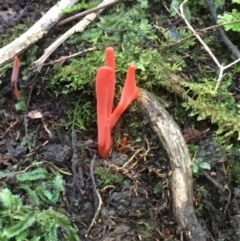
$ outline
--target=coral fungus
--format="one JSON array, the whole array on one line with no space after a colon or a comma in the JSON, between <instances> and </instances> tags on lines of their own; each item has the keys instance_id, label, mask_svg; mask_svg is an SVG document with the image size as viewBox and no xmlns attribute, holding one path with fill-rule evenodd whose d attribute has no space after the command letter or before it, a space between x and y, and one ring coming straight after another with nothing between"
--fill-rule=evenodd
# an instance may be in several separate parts
<instances>
[{"instance_id":1,"label":"coral fungus","mask_svg":"<svg viewBox=\"0 0 240 241\"><path fill-rule=\"evenodd\" d=\"M106 53L105 66L99 68L97 72L96 79L96 87L97 109L97 115L98 137L98 150L101 157L106 158L108 157L111 146L112 139L111 138L111 131L116 124L122 114L127 108L132 101L138 98L139 94L139 90L136 86L135 73L135 66L132 64L129 65L125 82L119 103L114 111L112 113L114 97L115 89L115 66L114 49L110 47L106 49Z\"/></svg>"}]
</instances>

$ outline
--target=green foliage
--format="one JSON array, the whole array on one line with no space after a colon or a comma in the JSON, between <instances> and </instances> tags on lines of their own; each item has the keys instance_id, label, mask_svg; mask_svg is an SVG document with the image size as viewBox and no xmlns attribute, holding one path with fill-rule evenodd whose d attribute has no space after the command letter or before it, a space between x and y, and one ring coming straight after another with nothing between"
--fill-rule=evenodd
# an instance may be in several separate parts
<instances>
[{"instance_id":1,"label":"green foliage","mask_svg":"<svg viewBox=\"0 0 240 241\"><path fill-rule=\"evenodd\" d=\"M99 1L92 1L89 3L85 3L87 2L83 1L80 3L74 4L73 6L63 9L63 12L67 13L71 13L82 10L83 9L90 9L95 7L101 2Z\"/></svg>"},{"instance_id":2,"label":"green foliage","mask_svg":"<svg viewBox=\"0 0 240 241\"><path fill-rule=\"evenodd\" d=\"M157 42L158 38L152 26L149 22L148 7L148 1L132 1L133 6L125 5L122 2L114 6L114 12L111 8L106 15L101 15L98 22L92 24L82 33L77 33L68 40L67 44L76 46L84 44L85 45L96 47L96 50L87 52L82 56L77 59L72 59L69 64L59 67L55 67L52 79L47 81L48 88L57 95L71 93L77 90L77 96L75 96L75 102L68 108L68 120L63 124L69 129L76 128L81 130L88 129L90 125L94 124L96 111L95 106L95 78L96 72L99 67L104 65L104 52L106 47L113 46L115 50L115 54L117 66L116 72L117 82L116 88L117 96L120 94L120 86L122 86L125 79L127 68L129 63L135 63L138 72L137 77L139 86L151 90L157 85L159 86L158 82L161 77L163 68L161 67L163 56L158 51L150 48L146 48L147 44ZM178 60L173 66L168 65L170 69L175 67L175 71L180 68ZM151 72L159 78L151 80Z\"/></svg>"},{"instance_id":3,"label":"green foliage","mask_svg":"<svg viewBox=\"0 0 240 241\"><path fill-rule=\"evenodd\" d=\"M53 240L66 240L58 236L58 229L61 229L64 234L68 237L68 240L79 241L76 231L71 225L67 217L62 214L50 209L46 210L42 210L38 208L27 205L23 205L21 198L17 195L13 195L9 189L6 188L1 190L0 195L0 203L2 207L0 211L0 229L1 227L0 239L1 241L16 240L25 240L29 239L34 240L44 240L48 241Z\"/></svg>"},{"instance_id":4,"label":"green foliage","mask_svg":"<svg viewBox=\"0 0 240 241\"><path fill-rule=\"evenodd\" d=\"M197 120L201 120L210 119L214 123L218 124L218 129L217 134L223 134L226 139L234 134L238 134L238 139L240 139L240 119L239 114L240 110L240 106L236 104L235 100L231 93L228 90L228 88L231 83L231 77L227 78L218 91L218 95L214 97L214 90L216 82L212 80L203 79L202 83L183 83L183 85L187 87L191 90L193 94L193 98L188 100L188 101L182 105L187 109L192 110L190 116L198 115Z\"/></svg>"},{"instance_id":5,"label":"green foliage","mask_svg":"<svg viewBox=\"0 0 240 241\"><path fill-rule=\"evenodd\" d=\"M158 194L159 193L163 190L163 186L162 182L159 182L154 188L153 192L155 193L153 194Z\"/></svg>"},{"instance_id":6,"label":"green foliage","mask_svg":"<svg viewBox=\"0 0 240 241\"><path fill-rule=\"evenodd\" d=\"M13 65L13 63L9 63L1 67L0 68L0 75L1 77L5 76L6 72L10 69L12 69ZM2 80L0 80L0 86L2 84Z\"/></svg>"},{"instance_id":7,"label":"green foliage","mask_svg":"<svg viewBox=\"0 0 240 241\"><path fill-rule=\"evenodd\" d=\"M18 174L17 175L17 180L21 182L28 181L35 181L41 179L47 179L51 176L50 175L44 168L40 168L40 167L32 171L22 173Z\"/></svg>"},{"instance_id":8,"label":"green foliage","mask_svg":"<svg viewBox=\"0 0 240 241\"><path fill-rule=\"evenodd\" d=\"M185 4L184 7L184 12L186 17L189 21L191 20L193 15L195 15L198 10L199 12L199 8L204 6L205 5L204 0L191 0L193 1L188 1L188 4ZM180 4L184 1L180 0L172 0L170 6L171 17L172 16L176 16L177 14L177 13L175 9L177 9L178 11Z\"/></svg>"},{"instance_id":9,"label":"green foliage","mask_svg":"<svg viewBox=\"0 0 240 241\"><path fill-rule=\"evenodd\" d=\"M24 99L22 97L14 106L16 111L18 112L22 112L26 111L26 103Z\"/></svg>"},{"instance_id":10,"label":"green foliage","mask_svg":"<svg viewBox=\"0 0 240 241\"><path fill-rule=\"evenodd\" d=\"M21 189L25 191L26 195L14 195L9 189L5 188L0 191L0 203L1 207L0 212L0 227L1 231L0 236L0 241L17 240L17 241L32 240L54 241L61 240L66 240L79 241L77 233L66 216L58 212L51 209L44 209L45 206L51 204L51 205L56 204L60 201L60 194L63 190L63 178L58 174L54 177L43 168L38 168L34 170L22 173L18 173L16 176L18 183L18 193ZM24 200L28 200L28 205L23 204ZM61 229L62 234L58 233Z\"/></svg>"},{"instance_id":11,"label":"green foliage","mask_svg":"<svg viewBox=\"0 0 240 241\"><path fill-rule=\"evenodd\" d=\"M53 89L56 95L60 94L66 94L73 90L81 90L85 94L92 93L91 83L93 86L94 78L97 68L103 65L103 51L96 51L93 53L88 53L85 57L79 60L73 59L70 64L62 67L57 67L54 71L55 73L48 86ZM60 85L60 83L64 84L64 89L61 89L61 93L56 86L55 89L56 84Z\"/></svg>"},{"instance_id":12,"label":"green foliage","mask_svg":"<svg viewBox=\"0 0 240 241\"><path fill-rule=\"evenodd\" d=\"M92 111L95 107L91 102L85 102L83 101L80 96L77 103L73 105L73 107L69 110L67 114L69 119L71 119L71 122L64 122L64 126L68 129L72 130L75 129L80 130L84 130L88 129L88 125L92 123L93 120L96 120L96 113Z\"/></svg>"},{"instance_id":13,"label":"green foliage","mask_svg":"<svg viewBox=\"0 0 240 241\"><path fill-rule=\"evenodd\" d=\"M232 179L234 182L239 184L240 182L240 165L237 163L235 163L232 169L231 176L232 174Z\"/></svg>"},{"instance_id":14,"label":"green foliage","mask_svg":"<svg viewBox=\"0 0 240 241\"><path fill-rule=\"evenodd\" d=\"M123 176L121 174L111 173L111 170L108 169L99 165L95 168L94 173L98 178L97 177L97 182L98 186L103 187L107 186L108 185L116 185L123 182Z\"/></svg>"},{"instance_id":15,"label":"green foliage","mask_svg":"<svg viewBox=\"0 0 240 241\"><path fill-rule=\"evenodd\" d=\"M19 188L24 190L27 194L30 203L36 205L42 205L55 204L59 201L60 193L63 189L63 180L61 176L57 174L54 178L44 169L39 167L37 169L23 173L17 174L17 179L20 183Z\"/></svg>"},{"instance_id":16,"label":"green foliage","mask_svg":"<svg viewBox=\"0 0 240 241\"><path fill-rule=\"evenodd\" d=\"M198 148L198 146L193 144L189 144L188 147L189 151L192 156L194 156Z\"/></svg>"},{"instance_id":17,"label":"green foliage","mask_svg":"<svg viewBox=\"0 0 240 241\"><path fill-rule=\"evenodd\" d=\"M60 91L55 87L60 83L64 84L65 88L61 89L61 93L65 94L72 90L81 90L86 91L87 94L92 93L94 80L97 69L104 64L104 51L107 46L115 46L117 66L117 74L121 75L121 80L126 72L128 64L135 61L138 57L138 54L142 52L142 46L145 41L153 40L157 38L147 18L147 12L145 8L141 7L143 3L140 0L140 3L136 4L129 9L121 3L116 11L100 18L100 21L95 25L93 24L91 28L80 34L76 34L67 41L68 44L75 45L79 43L86 42L93 46L100 47L101 49L86 53L85 56L78 60L72 59L70 64L62 67L55 68L53 77L50 83L50 87L54 90L57 95Z\"/></svg>"},{"instance_id":18,"label":"green foliage","mask_svg":"<svg viewBox=\"0 0 240 241\"><path fill-rule=\"evenodd\" d=\"M6 34L1 35L0 48L1 48L6 45L13 41L18 37L24 32L28 29L28 26L27 26L23 24L16 24L18 25L14 25L11 29L10 27Z\"/></svg>"},{"instance_id":19,"label":"green foliage","mask_svg":"<svg viewBox=\"0 0 240 241\"><path fill-rule=\"evenodd\" d=\"M141 45L148 40L153 40L157 38L149 21L147 17L147 13L146 8L141 7L141 4L137 4L128 9L127 7L120 3L120 7L114 12L104 16L99 19L100 21L94 27L94 25L88 30L80 34L74 36L67 41L71 44L86 41L95 46L99 46L103 49L108 46L117 46L120 48L126 48L130 46ZM118 46L120 42L122 45Z\"/></svg>"},{"instance_id":20,"label":"green foliage","mask_svg":"<svg viewBox=\"0 0 240 241\"><path fill-rule=\"evenodd\" d=\"M202 197L206 198L208 195L209 197L209 192L204 186L200 186L196 188L197 194L197 196L200 198L204 198Z\"/></svg>"},{"instance_id":21,"label":"green foliage","mask_svg":"<svg viewBox=\"0 0 240 241\"><path fill-rule=\"evenodd\" d=\"M27 148L29 144L32 148L34 148L36 147L36 137L37 139L36 134L37 136L36 131L33 131L29 133L28 136L24 136L21 141L21 144L22 146ZM19 101L18 103L20 103Z\"/></svg>"},{"instance_id":22,"label":"green foliage","mask_svg":"<svg viewBox=\"0 0 240 241\"><path fill-rule=\"evenodd\" d=\"M238 11L238 9L233 8L231 12L227 13L227 12L222 15L219 15L218 18L218 24L223 24L226 31L227 31L231 30L236 32L240 32L240 11ZM235 3L240 4L240 1L238 0L232 0L232 3Z\"/></svg>"},{"instance_id":23,"label":"green foliage","mask_svg":"<svg viewBox=\"0 0 240 241\"><path fill-rule=\"evenodd\" d=\"M210 164L200 158L195 158L192 164L192 166L193 174L197 177L199 177L200 173L201 174L200 170L203 169L211 170L209 169L211 169Z\"/></svg>"}]
</instances>

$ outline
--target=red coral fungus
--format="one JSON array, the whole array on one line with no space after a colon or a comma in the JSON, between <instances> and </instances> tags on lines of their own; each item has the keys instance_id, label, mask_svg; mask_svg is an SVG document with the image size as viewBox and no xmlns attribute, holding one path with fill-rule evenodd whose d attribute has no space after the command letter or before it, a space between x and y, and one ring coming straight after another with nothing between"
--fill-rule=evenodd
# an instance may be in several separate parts
<instances>
[{"instance_id":1,"label":"red coral fungus","mask_svg":"<svg viewBox=\"0 0 240 241\"><path fill-rule=\"evenodd\" d=\"M111 82L113 81L113 77L114 77L112 68L107 66L103 66L105 67L100 67L97 72L96 79L96 87L97 109L97 114L98 136L98 150L100 154L103 158L106 158L110 149L111 142L110 127L110 117L108 113L109 93L113 91Z\"/></svg>"},{"instance_id":2,"label":"red coral fungus","mask_svg":"<svg viewBox=\"0 0 240 241\"><path fill-rule=\"evenodd\" d=\"M12 73L11 80L11 84L13 91L13 93L17 100L21 99L20 98L20 93L17 86L18 79L19 67L19 60L17 56L14 59L14 63Z\"/></svg>"},{"instance_id":3,"label":"red coral fungus","mask_svg":"<svg viewBox=\"0 0 240 241\"><path fill-rule=\"evenodd\" d=\"M112 142L111 135L111 131L124 111L126 110L129 104L139 96L139 91L136 86L135 73L135 67L133 64L129 65L125 82L122 92L119 104L116 108L112 113L113 104L115 88L115 68L114 49L110 47L106 49L106 55L105 66L99 68L97 72L96 79L96 86L97 108L97 115L98 137L98 150L101 157L106 158L108 157Z\"/></svg>"}]
</instances>

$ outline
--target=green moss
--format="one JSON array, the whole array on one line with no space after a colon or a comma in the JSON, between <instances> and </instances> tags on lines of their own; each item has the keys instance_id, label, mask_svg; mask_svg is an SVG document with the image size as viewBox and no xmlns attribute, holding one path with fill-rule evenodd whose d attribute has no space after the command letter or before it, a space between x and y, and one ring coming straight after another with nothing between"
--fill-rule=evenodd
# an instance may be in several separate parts
<instances>
[{"instance_id":1,"label":"green moss","mask_svg":"<svg viewBox=\"0 0 240 241\"><path fill-rule=\"evenodd\" d=\"M110 185L116 185L123 182L123 178L124 179L122 175L117 173L112 173L111 170L101 166L97 166L94 171L94 172L97 177L97 185L102 188L103 187Z\"/></svg>"},{"instance_id":2,"label":"green moss","mask_svg":"<svg viewBox=\"0 0 240 241\"><path fill-rule=\"evenodd\" d=\"M0 240L8 241L13 240L63 240L62 236L68 240L79 241L79 238L68 217L59 212L52 209L53 208L45 209L50 205L55 205L60 203L61 192L64 190L64 182L62 176L59 174L53 175L45 170L44 168L36 167L35 169L16 174L16 179L18 184L14 188L14 192L22 194L20 195L15 195L11 190L6 188L0 190L0 203L1 207L0 214L0 228L1 226ZM60 230L64 235L59 235Z\"/></svg>"},{"instance_id":3,"label":"green moss","mask_svg":"<svg viewBox=\"0 0 240 241\"><path fill-rule=\"evenodd\" d=\"M156 94L161 101L163 101L166 107L170 106L170 101L169 94L164 93L163 88L176 94L183 98L183 106L178 105L176 109L173 111L174 117L179 123L185 123L186 109L190 112L192 117L196 115L198 120L210 119L212 123L216 123L219 127L217 134L221 134L228 138L240 133L240 123L238 119L239 107L228 89L231 82L231 76L225 77L224 82L219 91L218 98L214 98L215 79L213 79L217 74L215 69L206 71L199 66L206 63L210 56L206 54L199 53L199 44L191 37L191 33L184 29L180 31L181 37L185 39L175 43L166 38L165 34L167 29L160 28L158 22L159 16L149 16L148 1L137 1L133 3L129 0L128 5L123 3L117 5L106 13L97 19L87 30L80 34L75 34L66 42L70 45L74 45L78 51L90 46L97 49L86 53L81 57L77 59L72 59L69 64L59 67L54 68L53 78L48 82L48 87L51 88L56 95L67 94L77 91L74 102L72 93L71 98L72 104L68 111L68 120L66 125L72 128L87 129L87 125L95 124L96 117L95 98L95 77L97 69L104 64L104 52L106 47L110 46L114 47L116 56L116 74L117 78L116 93L116 99L119 98L126 74L127 67L129 63L135 63L137 72L137 85ZM195 72L192 74L194 79L200 80L195 83L190 83L185 81L177 75L184 70L188 72L189 68L185 60L194 62L197 67ZM206 36L205 40L210 44L214 41L213 36ZM156 19L156 25L149 23ZM191 56L184 53L191 50ZM233 72L238 73L238 69L233 68Z\"/></svg>"},{"instance_id":4,"label":"green moss","mask_svg":"<svg viewBox=\"0 0 240 241\"><path fill-rule=\"evenodd\" d=\"M193 98L188 100L184 105L187 109L191 109L191 116L198 115L197 120L201 120L210 119L212 123L218 124L218 129L217 134L223 134L226 139L236 134L238 135L238 139L240 140L240 118L239 116L240 106L236 104L236 102L233 96L228 90L228 88L231 83L231 79L230 77L227 79L225 79L219 90L217 95L215 97L214 87L215 89L216 82L213 80L204 79L201 83L184 83L184 86L188 87L193 93Z\"/></svg>"},{"instance_id":5,"label":"green moss","mask_svg":"<svg viewBox=\"0 0 240 241\"><path fill-rule=\"evenodd\" d=\"M18 37L24 32L28 30L28 26L27 26L23 24L18 24L16 25L15 25L7 31L7 33L1 36L0 47L1 48L10 43L16 39Z\"/></svg>"}]
</instances>

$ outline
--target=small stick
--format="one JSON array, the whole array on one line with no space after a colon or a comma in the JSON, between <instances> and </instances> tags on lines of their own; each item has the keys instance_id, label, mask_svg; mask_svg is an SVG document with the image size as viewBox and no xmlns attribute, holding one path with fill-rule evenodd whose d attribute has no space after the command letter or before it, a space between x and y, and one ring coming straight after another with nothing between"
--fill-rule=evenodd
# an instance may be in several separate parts
<instances>
[{"instance_id":1,"label":"small stick","mask_svg":"<svg viewBox=\"0 0 240 241\"><path fill-rule=\"evenodd\" d=\"M96 155L95 153L91 161L90 166L90 176L92 184L93 193L94 199L95 210L97 210L99 203L97 192L96 184L94 176L94 169L96 157Z\"/></svg>"},{"instance_id":2,"label":"small stick","mask_svg":"<svg viewBox=\"0 0 240 241\"><path fill-rule=\"evenodd\" d=\"M71 55L67 56L60 57L59 59L54 60L47 63L43 64L43 66L52 65L53 65L59 62L66 60L70 58L74 58L75 57L83 54L87 52L89 52L97 49L94 47L90 48L89 48Z\"/></svg>"},{"instance_id":3,"label":"small stick","mask_svg":"<svg viewBox=\"0 0 240 241\"><path fill-rule=\"evenodd\" d=\"M223 192L225 192L225 188L215 180L206 172L203 170L201 170L202 174L210 181L219 189Z\"/></svg>"},{"instance_id":4,"label":"small stick","mask_svg":"<svg viewBox=\"0 0 240 241\"><path fill-rule=\"evenodd\" d=\"M33 63L33 67L36 71L40 72L43 65L46 60L60 45L76 32L83 32L88 25L96 18L97 14L101 13L104 10L102 9L96 13L92 13L87 15L80 21L66 32L59 38L54 42L46 49L45 49L44 53L39 59L34 62ZM107 3L111 3L117 1L115 0L103 0L103 2L98 5L99 7Z\"/></svg>"},{"instance_id":5,"label":"small stick","mask_svg":"<svg viewBox=\"0 0 240 241\"><path fill-rule=\"evenodd\" d=\"M62 10L75 4L79 0L61 0L55 5L39 20L28 30L19 37L13 41L11 43L0 49L0 66L1 66L12 60L15 56L26 50L29 46L33 44L43 37L61 18L64 14Z\"/></svg>"},{"instance_id":6,"label":"small stick","mask_svg":"<svg viewBox=\"0 0 240 241\"><path fill-rule=\"evenodd\" d=\"M96 210L94 217L85 235L85 237L87 237L92 227L96 222L96 218L97 218L100 212L101 208L103 204L99 191L96 189L96 185L93 171L96 158L96 154L95 153L91 161L90 166L90 175L92 183L94 195L94 202Z\"/></svg>"},{"instance_id":7,"label":"small stick","mask_svg":"<svg viewBox=\"0 0 240 241\"><path fill-rule=\"evenodd\" d=\"M188 0L184 0L181 4L179 8L180 9L180 13L176 8L175 10L184 21L188 28L199 41L218 67L219 67L219 73L216 85L214 90L216 93L221 84L221 82L224 76L225 76L224 71L234 65L240 61L240 58L229 64L225 66L218 61L218 60L212 52L210 48L205 43L200 36L194 29L185 17L183 8L185 4L186 4Z\"/></svg>"}]
</instances>

